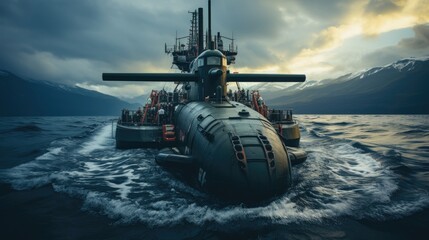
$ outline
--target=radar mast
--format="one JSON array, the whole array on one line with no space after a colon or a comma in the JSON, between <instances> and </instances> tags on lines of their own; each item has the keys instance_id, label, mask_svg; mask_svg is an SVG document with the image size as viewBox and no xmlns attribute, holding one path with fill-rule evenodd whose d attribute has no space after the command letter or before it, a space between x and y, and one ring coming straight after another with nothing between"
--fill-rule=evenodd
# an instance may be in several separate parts
<instances>
[{"instance_id":1,"label":"radar mast","mask_svg":"<svg viewBox=\"0 0 429 240\"><path fill-rule=\"evenodd\" d=\"M234 38L223 36L218 32L212 40L210 21L210 2L209 4L209 30L205 37L206 37L206 41L204 41L204 36L203 31L204 27L203 22L203 11L202 7L197 10L188 12L192 15L191 16L189 32L189 36L177 37L177 32L176 35L175 43L172 47L165 44L165 53L173 56L172 67L176 67L183 72L190 72L190 64L196 57L204 51L210 48L210 45L214 45L211 47L220 51L226 56L227 61L227 65L234 64L236 59L237 51L237 47L234 43ZM227 48L225 48L225 39L230 42ZM187 44L183 43L187 41Z\"/></svg>"}]
</instances>

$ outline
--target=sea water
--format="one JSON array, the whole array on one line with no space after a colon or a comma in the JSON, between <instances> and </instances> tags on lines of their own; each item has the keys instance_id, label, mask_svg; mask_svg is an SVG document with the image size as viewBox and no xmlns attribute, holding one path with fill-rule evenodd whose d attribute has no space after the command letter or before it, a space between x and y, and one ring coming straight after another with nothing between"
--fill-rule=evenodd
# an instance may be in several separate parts
<instances>
[{"instance_id":1,"label":"sea water","mask_svg":"<svg viewBox=\"0 0 429 240\"><path fill-rule=\"evenodd\" d=\"M287 238L298 239L359 239L366 238L381 239L426 238L429 224L429 117L425 115L297 115L301 128L301 145L308 153L308 161L293 167L293 186L284 194L256 205L228 204L193 188L156 164L154 160L157 149L138 149L120 150L115 148L114 131L114 117L44 117L0 118L0 207L3 236L11 238L45 239L50 238L115 239L215 239L234 238L257 239Z\"/></svg>"}]
</instances>

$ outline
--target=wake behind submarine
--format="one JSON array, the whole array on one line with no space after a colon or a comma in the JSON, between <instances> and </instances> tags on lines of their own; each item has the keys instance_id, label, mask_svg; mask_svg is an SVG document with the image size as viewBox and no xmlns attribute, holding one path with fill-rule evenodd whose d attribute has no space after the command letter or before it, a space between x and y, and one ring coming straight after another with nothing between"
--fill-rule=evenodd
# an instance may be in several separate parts
<instances>
[{"instance_id":1,"label":"wake behind submarine","mask_svg":"<svg viewBox=\"0 0 429 240\"><path fill-rule=\"evenodd\" d=\"M230 73L227 67L235 62L237 49L234 45L234 39L221 36L219 32L213 39L211 32L211 1L208 0L208 30L205 42L203 32L203 9L192 12L191 27L187 45L179 43L182 38L176 38L176 44L171 48L165 47L165 52L173 56L173 63L183 73L103 73L103 81L127 81L172 82L177 84L173 92L152 90L147 102L142 110L132 111L124 109L116 127L116 144L117 148L142 147L152 147L163 148L156 157L156 162L174 172L184 172L187 178L194 179L195 186L222 199L235 200L242 202L252 202L271 198L285 192L292 185L292 165L305 161L307 154L299 148L300 134L298 124L293 119L291 110L279 110L269 109L265 104L258 90L246 91L240 87L239 82L305 82L305 75L295 74L252 74ZM237 83L238 91L228 90L228 83ZM224 47L224 39L232 41L228 48Z\"/></svg>"}]
</instances>

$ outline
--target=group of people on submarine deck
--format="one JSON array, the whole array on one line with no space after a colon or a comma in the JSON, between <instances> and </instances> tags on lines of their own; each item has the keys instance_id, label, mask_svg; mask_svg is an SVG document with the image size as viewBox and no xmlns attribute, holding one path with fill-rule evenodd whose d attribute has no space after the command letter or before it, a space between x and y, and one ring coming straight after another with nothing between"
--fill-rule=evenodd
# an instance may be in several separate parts
<instances>
[{"instance_id":1,"label":"group of people on submarine deck","mask_svg":"<svg viewBox=\"0 0 429 240\"><path fill-rule=\"evenodd\" d=\"M185 101L187 97L186 94L179 94L179 92L167 92L164 90L157 91L153 89L144 107L140 107L135 111L124 109L123 108L121 118L119 123L123 125L135 126L148 125L158 125L171 124L173 116L174 111L174 107L180 102Z\"/></svg>"},{"instance_id":2,"label":"group of people on submarine deck","mask_svg":"<svg viewBox=\"0 0 429 240\"><path fill-rule=\"evenodd\" d=\"M187 101L187 97L186 92L184 93L180 91L168 92L163 89L159 91L153 89L146 103L143 107L140 107L136 110L123 109L119 123L123 125L133 126L150 125L157 125L172 124L173 121L174 109L178 103ZM252 108L264 116L272 122L292 121L292 111L288 110L284 111L280 110L269 109L266 105L258 90L252 90L252 91L241 89L234 91L234 92L230 89L227 94L227 98L230 100L242 103Z\"/></svg>"}]
</instances>

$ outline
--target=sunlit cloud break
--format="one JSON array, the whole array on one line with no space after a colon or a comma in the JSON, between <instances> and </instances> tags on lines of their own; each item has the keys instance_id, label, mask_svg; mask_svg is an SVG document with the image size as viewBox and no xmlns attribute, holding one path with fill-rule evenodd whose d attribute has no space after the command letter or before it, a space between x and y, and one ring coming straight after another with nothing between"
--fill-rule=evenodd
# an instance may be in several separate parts
<instances>
[{"instance_id":1,"label":"sunlit cloud break","mask_svg":"<svg viewBox=\"0 0 429 240\"><path fill-rule=\"evenodd\" d=\"M330 55L346 41L353 37L360 36L371 38L375 38L379 35L388 32L399 29L412 27L421 24L429 23L429 1L425 0L414 0L412 1L360 1L350 4L349 12L343 20L335 26L331 26L322 30L318 33L313 35L312 39L307 48L302 49L296 56L291 59L283 62L289 71L300 72L305 72L311 77L320 80L320 76L327 78L336 66L328 65L323 63L330 62ZM376 6L380 7L379 11L375 11Z\"/></svg>"},{"instance_id":2,"label":"sunlit cloud break","mask_svg":"<svg viewBox=\"0 0 429 240\"><path fill-rule=\"evenodd\" d=\"M40 0L36 1L0 1L0 52L0 68L25 76L87 88L118 96L141 94L151 88L162 88L163 84L102 82L101 72L179 72L171 68L171 56L164 54L164 43L173 44L176 31L180 37L188 35L190 14L186 13L199 7L206 8L206 1L160 0L155 4L145 1L129 0L93 1ZM307 74L307 79L322 80L380 65L405 57L429 55L429 45L427 40L429 17L429 0L332 0L328 1L288 0L261 1L257 0L238 0L234 1L212 1L212 30L228 36L233 32L239 49L236 63L230 70L244 73L292 73ZM389 41L383 40L386 36L390 36ZM135 88L145 89L138 92Z\"/></svg>"}]
</instances>

